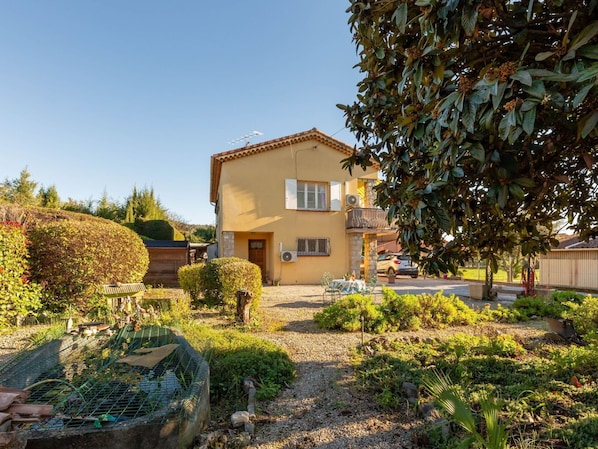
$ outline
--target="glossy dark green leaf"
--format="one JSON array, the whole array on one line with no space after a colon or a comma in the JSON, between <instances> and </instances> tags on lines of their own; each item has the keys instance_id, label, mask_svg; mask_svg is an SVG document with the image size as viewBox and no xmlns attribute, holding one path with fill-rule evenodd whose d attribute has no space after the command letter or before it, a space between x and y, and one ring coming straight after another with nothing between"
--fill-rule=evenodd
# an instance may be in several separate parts
<instances>
[{"instance_id":1,"label":"glossy dark green leaf","mask_svg":"<svg viewBox=\"0 0 598 449\"><path fill-rule=\"evenodd\" d=\"M598 110L595 110L587 116L580 121L580 125L582 125L580 134L582 138L586 138L592 132L597 133L598 117Z\"/></svg>"},{"instance_id":2,"label":"glossy dark green leaf","mask_svg":"<svg viewBox=\"0 0 598 449\"><path fill-rule=\"evenodd\" d=\"M529 86L531 86L533 81L531 75L528 71L524 70L521 70L516 73L510 76L511 78L520 82L524 85Z\"/></svg>"},{"instance_id":3,"label":"glossy dark green leaf","mask_svg":"<svg viewBox=\"0 0 598 449\"><path fill-rule=\"evenodd\" d=\"M522 128L526 134L530 135L533 133L535 124L536 112L536 108L532 108L524 113L523 116Z\"/></svg>"},{"instance_id":4,"label":"glossy dark green leaf","mask_svg":"<svg viewBox=\"0 0 598 449\"><path fill-rule=\"evenodd\" d=\"M577 55L581 57L584 57L589 59L598 60L598 45L594 45L592 46L588 46L581 49L577 51Z\"/></svg>"}]
</instances>

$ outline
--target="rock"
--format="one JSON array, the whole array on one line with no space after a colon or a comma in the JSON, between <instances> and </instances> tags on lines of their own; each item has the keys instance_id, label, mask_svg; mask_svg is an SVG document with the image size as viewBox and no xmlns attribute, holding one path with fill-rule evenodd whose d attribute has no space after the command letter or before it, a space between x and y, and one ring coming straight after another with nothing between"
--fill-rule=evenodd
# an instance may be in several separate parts
<instances>
[{"instance_id":1,"label":"rock","mask_svg":"<svg viewBox=\"0 0 598 449\"><path fill-rule=\"evenodd\" d=\"M429 402L427 403L423 403L419 405L419 411L423 418L427 421L436 421L442 418L440 414L433 404L433 403Z\"/></svg>"},{"instance_id":2,"label":"rock","mask_svg":"<svg viewBox=\"0 0 598 449\"><path fill-rule=\"evenodd\" d=\"M404 392L410 404L417 404L419 395L418 394L418 389L416 385L410 382L405 381L402 385L403 392Z\"/></svg>"},{"instance_id":3,"label":"rock","mask_svg":"<svg viewBox=\"0 0 598 449\"><path fill-rule=\"evenodd\" d=\"M242 426L246 423L250 423L250 413L247 411L237 411L231 415L231 423L233 428L236 428Z\"/></svg>"},{"instance_id":4,"label":"rock","mask_svg":"<svg viewBox=\"0 0 598 449\"><path fill-rule=\"evenodd\" d=\"M244 422L244 430L247 434L252 435L254 434L255 430L255 426L253 423L249 422Z\"/></svg>"}]
</instances>

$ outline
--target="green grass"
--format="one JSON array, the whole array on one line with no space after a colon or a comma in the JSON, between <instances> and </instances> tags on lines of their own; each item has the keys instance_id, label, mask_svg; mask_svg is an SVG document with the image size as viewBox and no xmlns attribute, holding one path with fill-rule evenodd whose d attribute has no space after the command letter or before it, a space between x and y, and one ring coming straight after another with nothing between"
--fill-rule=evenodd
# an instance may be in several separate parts
<instances>
[{"instance_id":1,"label":"green grass","mask_svg":"<svg viewBox=\"0 0 598 449\"><path fill-rule=\"evenodd\" d=\"M463 280L472 280L484 282L485 278L485 269L471 268L459 268L459 274ZM507 282L508 277L507 272L503 270L499 270L498 272L493 275L494 282ZM521 273L515 273L514 276L513 283L520 284L521 282ZM540 273L538 269L535 272L535 277L538 282L539 278Z\"/></svg>"}]
</instances>

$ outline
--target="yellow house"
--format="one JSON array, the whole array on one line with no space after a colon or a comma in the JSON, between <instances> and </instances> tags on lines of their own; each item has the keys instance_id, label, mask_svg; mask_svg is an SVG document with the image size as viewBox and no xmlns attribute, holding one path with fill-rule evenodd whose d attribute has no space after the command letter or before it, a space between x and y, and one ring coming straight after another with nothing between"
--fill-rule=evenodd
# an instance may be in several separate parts
<instances>
[{"instance_id":1,"label":"yellow house","mask_svg":"<svg viewBox=\"0 0 598 449\"><path fill-rule=\"evenodd\" d=\"M342 167L341 160L352 154L352 147L314 128L304 132L212 155L211 166L210 200L215 207L219 257L234 256L250 260L261 268L263 280L278 281L282 284L318 284L324 272L330 272L335 278L354 271L359 276L361 255L365 253L365 272L375 276L376 234L391 232L384 211L373 207L373 188L378 176L378 166L369 167L366 171L357 166L351 174Z\"/></svg>"}]
</instances>

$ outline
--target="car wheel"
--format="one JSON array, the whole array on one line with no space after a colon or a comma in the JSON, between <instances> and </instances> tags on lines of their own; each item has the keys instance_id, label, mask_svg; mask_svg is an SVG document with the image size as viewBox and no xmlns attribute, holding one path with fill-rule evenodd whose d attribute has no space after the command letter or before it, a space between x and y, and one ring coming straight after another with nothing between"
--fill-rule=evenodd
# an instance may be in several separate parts
<instances>
[{"instance_id":1,"label":"car wheel","mask_svg":"<svg viewBox=\"0 0 598 449\"><path fill-rule=\"evenodd\" d=\"M392 268L388 268L387 273L388 276L394 276L396 273L394 269Z\"/></svg>"},{"instance_id":2,"label":"car wheel","mask_svg":"<svg viewBox=\"0 0 598 449\"><path fill-rule=\"evenodd\" d=\"M410 276L414 279L418 278L418 274L415 274Z\"/></svg>"}]
</instances>

